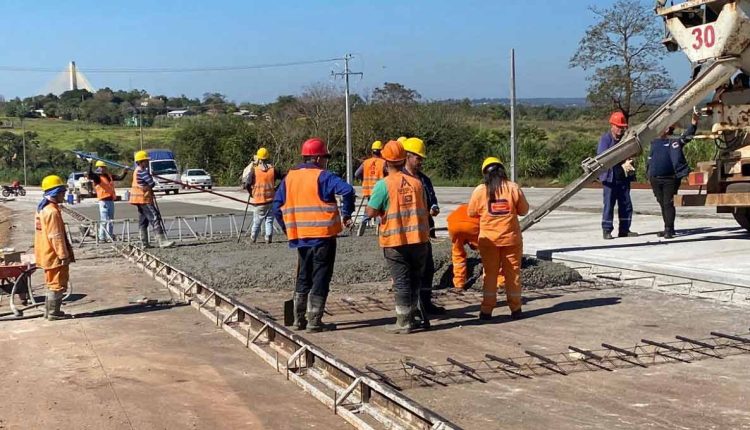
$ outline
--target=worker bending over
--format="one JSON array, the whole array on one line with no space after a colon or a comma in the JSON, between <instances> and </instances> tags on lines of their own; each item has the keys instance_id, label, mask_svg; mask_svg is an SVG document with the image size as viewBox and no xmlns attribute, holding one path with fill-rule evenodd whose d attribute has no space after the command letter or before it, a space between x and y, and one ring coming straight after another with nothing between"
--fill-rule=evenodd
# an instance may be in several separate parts
<instances>
[{"instance_id":1,"label":"worker bending over","mask_svg":"<svg viewBox=\"0 0 750 430\"><path fill-rule=\"evenodd\" d=\"M256 158L253 168L249 170L248 176L245 180L245 186L249 193L251 198L250 202L253 206L253 220L251 230L251 238L254 243L257 240L262 224L265 224L265 243L271 243L273 234L273 216L271 213L271 207L274 197L276 180L284 178L279 171L269 162L270 154L268 150L262 147L257 151Z\"/></svg>"},{"instance_id":2,"label":"worker bending over","mask_svg":"<svg viewBox=\"0 0 750 430\"><path fill-rule=\"evenodd\" d=\"M452 245L453 282L454 288L458 291L463 291L467 280L467 253L465 247L467 246L474 250L478 249L478 239L480 228L480 223L478 218L470 217L467 212L468 204L462 204L447 217L447 226ZM497 279L497 285L498 289L504 288L505 280L501 269Z\"/></svg>"},{"instance_id":3,"label":"worker bending over","mask_svg":"<svg viewBox=\"0 0 750 430\"><path fill-rule=\"evenodd\" d=\"M480 227L478 239L479 250L484 269L483 298L480 309L480 320L491 320L493 310L497 302L497 279L501 270L505 276L507 302L513 319L522 318L521 303L521 285L520 274L523 248L522 237L518 216L528 214L529 204L519 186L509 180L501 160L495 157L489 157L482 164L483 182L472 193L467 210L468 216L479 218Z\"/></svg>"},{"instance_id":4,"label":"worker bending over","mask_svg":"<svg viewBox=\"0 0 750 430\"><path fill-rule=\"evenodd\" d=\"M150 157L146 151L139 151L135 153L134 159L136 166L133 175L129 202L137 207L139 215L139 225L140 239L141 243L144 248L150 247L148 228L150 224L153 230L157 233L159 247L166 248L174 246L174 242L168 241L163 227L163 223L160 212L156 204L153 188L156 184L154 179L149 171L149 165Z\"/></svg>"},{"instance_id":5,"label":"worker bending over","mask_svg":"<svg viewBox=\"0 0 750 430\"><path fill-rule=\"evenodd\" d=\"M378 181L375 186L366 210L369 217L381 216L379 242L383 250L385 260L393 280L396 309L396 324L386 326L386 331L399 334L410 333L417 325L415 318L419 312L424 328L429 327L428 315L420 304L420 291L425 273L429 249L429 232L427 203L421 181L407 172L404 168L407 156L402 144L397 141L389 141L381 152L388 168L388 176Z\"/></svg>"},{"instance_id":6,"label":"worker bending over","mask_svg":"<svg viewBox=\"0 0 750 430\"><path fill-rule=\"evenodd\" d=\"M98 240L105 241L108 237L114 241L113 223L115 207L114 203L116 199L115 182L123 180L127 175L129 169L126 168L121 174L116 176L109 173L106 162L100 160L95 163L96 170L93 170L90 164L87 176L94 184L96 194L99 206L99 211L100 221L98 231Z\"/></svg>"},{"instance_id":7,"label":"worker bending over","mask_svg":"<svg viewBox=\"0 0 750 430\"><path fill-rule=\"evenodd\" d=\"M362 181L363 204L369 201L375 183L388 174L385 166L385 162L381 156L381 152L383 145L381 141L377 140L371 145L372 156L364 161L355 172L355 178ZM363 235L370 218L364 215L357 232L357 236Z\"/></svg>"},{"instance_id":8,"label":"worker bending over","mask_svg":"<svg viewBox=\"0 0 750 430\"><path fill-rule=\"evenodd\" d=\"M64 201L66 185L59 176L52 175L44 178L42 182L43 197L37 208L35 216L35 231L34 244L36 265L44 270L45 283L48 290L45 305L45 318L49 320L57 320L67 318L66 314L60 310L64 293L67 291L69 278L69 264L75 261L72 247L68 240L59 204Z\"/></svg>"},{"instance_id":9,"label":"worker bending over","mask_svg":"<svg viewBox=\"0 0 750 430\"><path fill-rule=\"evenodd\" d=\"M342 231L342 216L344 225L351 226L351 216L354 210L355 192L352 186L326 169L330 155L324 141L319 138L311 138L304 142L301 151L303 162L290 170L280 184L273 201L273 215L288 237L289 247L297 250L298 258L296 287L294 297L294 329L299 330L307 328L307 332L316 332L335 328L334 324L324 324L322 320L333 271L336 253L336 235ZM342 195L342 206L340 215L335 195Z\"/></svg>"},{"instance_id":10,"label":"worker bending over","mask_svg":"<svg viewBox=\"0 0 750 430\"><path fill-rule=\"evenodd\" d=\"M440 212L435 191L430 179L422 170L423 164L426 157L426 147L424 143L420 138L412 137L404 140L403 145L407 155L405 169L410 175L419 179L425 193L426 203L429 210L428 218L429 236L434 238L434 221L432 217L437 216ZM420 300L424 305L427 312L431 314L445 314L445 309L432 303L432 287L434 276L434 262L431 241L427 241L428 251L425 272L422 285L420 289Z\"/></svg>"}]
</instances>

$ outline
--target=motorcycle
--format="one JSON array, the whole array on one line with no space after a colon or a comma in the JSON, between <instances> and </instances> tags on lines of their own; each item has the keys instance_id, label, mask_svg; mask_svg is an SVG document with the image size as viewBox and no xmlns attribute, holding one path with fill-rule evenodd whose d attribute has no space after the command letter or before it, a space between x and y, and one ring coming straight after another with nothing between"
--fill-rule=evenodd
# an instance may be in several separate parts
<instances>
[{"instance_id":1,"label":"motorcycle","mask_svg":"<svg viewBox=\"0 0 750 430\"><path fill-rule=\"evenodd\" d=\"M9 197L11 194L15 196L23 196L27 195L25 190L21 185L13 186L6 185L2 185L2 196L5 197Z\"/></svg>"}]
</instances>

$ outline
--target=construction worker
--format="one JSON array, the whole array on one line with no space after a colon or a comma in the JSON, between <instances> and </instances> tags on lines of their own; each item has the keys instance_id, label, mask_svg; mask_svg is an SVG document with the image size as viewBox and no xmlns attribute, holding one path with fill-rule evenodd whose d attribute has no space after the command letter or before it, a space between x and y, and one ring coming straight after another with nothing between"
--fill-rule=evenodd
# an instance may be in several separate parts
<instances>
[{"instance_id":1,"label":"construction worker","mask_svg":"<svg viewBox=\"0 0 750 430\"><path fill-rule=\"evenodd\" d=\"M377 140L371 146L372 156L364 161L355 172L355 178L362 181L362 189L363 199L362 204L369 200L373 188L376 182L384 177L387 173L384 161L381 156L381 152L383 145L381 141ZM357 236L362 236L370 219L365 215L357 231Z\"/></svg>"},{"instance_id":2,"label":"construction worker","mask_svg":"<svg viewBox=\"0 0 750 430\"><path fill-rule=\"evenodd\" d=\"M389 141L381 152L390 174L376 183L366 210L369 217L381 216L379 242L393 281L396 309L396 324L386 326L386 331L392 333L405 334L417 327L414 317L420 314L423 327L429 328L429 319L419 299L429 253L429 229L427 204L422 182L404 169L407 155L402 144L397 141Z\"/></svg>"},{"instance_id":3,"label":"construction worker","mask_svg":"<svg viewBox=\"0 0 750 430\"><path fill-rule=\"evenodd\" d=\"M271 207L274 197L276 180L281 180L283 177L279 171L274 168L269 162L270 154L266 148L261 147L257 152L255 157L256 161L250 170L245 182L246 188L250 194L251 198L250 202L253 206L253 221L251 229L251 240L256 243L261 228L261 224L265 224L265 243L271 243L273 234L273 216L271 213Z\"/></svg>"},{"instance_id":4,"label":"construction worker","mask_svg":"<svg viewBox=\"0 0 750 430\"><path fill-rule=\"evenodd\" d=\"M674 238L675 232L674 224L676 215L674 203L674 197L678 192L682 179L689 175L690 169L683 151L684 145L688 143L696 133L699 119L698 114L693 113L690 127L679 136L674 136L675 125L671 126L664 131L659 138L651 142L650 151L647 163L647 175L654 194L659 204L664 224L664 230L656 234L667 239Z\"/></svg>"},{"instance_id":5,"label":"construction worker","mask_svg":"<svg viewBox=\"0 0 750 430\"><path fill-rule=\"evenodd\" d=\"M45 305L45 318L49 320L57 320L67 318L66 314L60 310L63 296L67 290L69 278L69 264L75 261L73 250L68 240L63 219L59 206L64 200L67 184L58 176L52 175L44 178L42 182L43 197L37 208L35 219L35 231L34 244L36 265L44 269L45 283L48 289Z\"/></svg>"},{"instance_id":6,"label":"construction worker","mask_svg":"<svg viewBox=\"0 0 750 430\"><path fill-rule=\"evenodd\" d=\"M429 235L434 238L434 221L432 217L437 216L440 212L434 188L429 177L422 172L423 163L426 156L426 147L424 143L420 138L412 137L404 140L402 144L407 154L405 169L410 175L419 179L425 192L426 202L429 209L428 223L429 227ZM420 299L424 306L426 311L431 314L441 314L445 313L445 309L432 303L432 285L434 277L434 262L431 242L428 240L428 254L423 282L420 291Z\"/></svg>"},{"instance_id":7,"label":"construction worker","mask_svg":"<svg viewBox=\"0 0 750 430\"><path fill-rule=\"evenodd\" d=\"M478 250L478 239L480 227L480 223L478 218L468 216L468 204L461 204L447 218L447 226L452 245L453 284L456 291L463 291L467 280L467 253L465 247L468 246L474 250ZM497 278L497 283L498 289L504 288L505 282L501 267L500 273Z\"/></svg>"},{"instance_id":8,"label":"construction worker","mask_svg":"<svg viewBox=\"0 0 750 430\"><path fill-rule=\"evenodd\" d=\"M631 230L633 208L630 196L630 184L635 178L635 169L632 159L628 159L602 172L599 177L603 187L603 204L602 223L603 239L608 240L613 239L612 233L614 229L614 208L616 203L618 208L619 232L617 237L635 237L639 235ZM597 155L601 154L617 144L623 136L628 126L627 120L622 112L618 111L612 113L609 120L610 130L601 137L597 149Z\"/></svg>"},{"instance_id":9,"label":"construction worker","mask_svg":"<svg viewBox=\"0 0 750 430\"><path fill-rule=\"evenodd\" d=\"M273 215L288 237L289 247L297 250L298 255L297 278L294 299L294 329L299 330L305 329L309 332L317 332L336 328L331 324L324 324L322 320L334 266L336 251L336 237L342 230L342 219L345 226L351 226L355 200L355 189L339 177L326 169L330 155L323 139L315 137L309 139L302 144L301 153L304 161L290 170L280 184L273 201ZM339 211L335 195L340 195L342 199L341 215Z\"/></svg>"},{"instance_id":10,"label":"construction worker","mask_svg":"<svg viewBox=\"0 0 750 430\"><path fill-rule=\"evenodd\" d=\"M95 172L90 164L87 176L94 184L96 194L99 206L99 213L100 219L98 233L98 239L101 241L106 241L108 237L114 241L113 223L115 206L114 203L116 199L115 185L115 181L121 181L126 177L129 169L125 169L120 175L116 176L109 174L107 164L100 160L95 163Z\"/></svg>"},{"instance_id":11,"label":"construction worker","mask_svg":"<svg viewBox=\"0 0 750 430\"><path fill-rule=\"evenodd\" d=\"M150 247L148 228L150 224L157 235L159 247L162 248L174 247L174 242L168 241L164 229L161 214L156 204L153 189L156 183L149 171L149 164L150 158L147 152L142 150L135 153L134 158L136 166L133 175L129 201L132 204L136 206L139 213L139 229L141 245L145 248Z\"/></svg>"},{"instance_id":12,"label":"construction worker","mask_svg":"<svg viewBox=\"0 0 750 430\"><path fill-rule=\"evenodd\" d=\"M519 186L508 179L505 168L500 159L490 156L482 163L483 182L472 193L467 210L468 216L479 218L480 226L478 245L485 274L483 286L483 298L480 308L479 320L491 320L493 310L497 303L497 279L502 269L505 279L507 302L511 311L511 318L516 319L522 318L521 301L521 285L520 274L523 249L522 236L518 215L528 214L529 205Z\"/></svg>"}]
</instances>

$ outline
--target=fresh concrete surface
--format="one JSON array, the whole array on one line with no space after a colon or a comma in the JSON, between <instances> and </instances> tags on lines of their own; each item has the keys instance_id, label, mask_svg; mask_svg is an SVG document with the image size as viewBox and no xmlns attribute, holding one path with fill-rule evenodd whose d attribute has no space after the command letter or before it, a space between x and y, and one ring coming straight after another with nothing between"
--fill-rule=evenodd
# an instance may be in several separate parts
<instances>
[{"instance_id":1,"label":"fresh concrete surface","mask_svg":"<svg viewBox=\"0 0 750 430\"><path fill-rule=\"evenodd\" d=\"M350 427L316 400L306 394L189 306L138 313L128 313L52 322L40 319L0 322L0 402L0 429L229 429L242 428L265 429L342 429ZM169 294L164 288L121 258L108 255L109 248L79 250L70 274L76 300L63 307L66 312L77 313L108 307L126 305L130 297L143 296L156 299L169 299ZM16 211L11 222L16 226L11 244L17 249L25 249L30 245L34 202L17 202L11 204ZM0 305L0 312L8 312L6 296ZM33 281L38 285L42 278L39 272Z\"/></svg>"}]
</instances>

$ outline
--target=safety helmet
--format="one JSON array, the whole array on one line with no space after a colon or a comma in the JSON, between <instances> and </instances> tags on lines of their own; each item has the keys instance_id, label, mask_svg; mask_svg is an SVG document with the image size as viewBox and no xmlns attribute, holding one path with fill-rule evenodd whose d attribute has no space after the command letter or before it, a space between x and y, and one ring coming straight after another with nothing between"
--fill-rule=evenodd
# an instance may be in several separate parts
<instances>
[{"instance_id":1,"label":"safety helmet","mask_svg":"<svg viewBox=\"0 0 750 430\"><path fill-rule=\"evenodd\" d=\"M609 120L609 124L619 127L623 128L628 126L628 124L624 114L620 111L617 111L612 113Z\"/></svg>"},{"instance_id":2,"label":"safety helmet","mask_svg":"<svg viewBox=\"0 0 750 430\"><path fill-rule=\"evenodd\" d=\"M269 151L264 147L260 147L262 148L259 148L256 154L257 159L260 160L266 160L270 157Z\"/></svg>"},{"instance_id":3,"label":"safety helmet","mask_svg":"<svg viewBox=\"0 0 750 430\"><path fill-rule=\"evenodd\" d=\"M373 142L371 146L371 150L375 151L376 150L382 150L383 148L383 143L379 140L377 140Z\"/></svg>"},{"instance_id":4,"label":"safety helmet","mask_svg":"<svg viewBox=\"0 0 750 430\"><path fill-rule=\"evenodd\" d=\"M41 185L42 190L45 192L58 187L65 186L62 178L56 175L50 175L43 178Z\"/></svg>"},{"instance_id":5,"label":"safety helmet","mask_svg":"<svg viewBox=\"0 0 750 430\"><path fill-rule=\"evenodd\" d=\"M402 161L406 159L406 152L403 146L400 142L391 140L386 144L381 152L383 159L389 162L397 162Z\"/></svg>"},{"instance_id":6,"label":"safety helmet","mask_svg":"<svg viewBox=\"0 0 750 430\"><path fill-rule=\"evenodd\" d=\"M322 139L317 137L314 137L307 140L302 144L301 153L302 156L328 156L330 155L327 148L325 143Z\"/></svg>"},{"instance_id":7,"label":"safety helmet","mask_svg":"<svg viewBox=\"0 0 750 430\"><path fill-rule=\"evenodd\" d=\"M95 162L95 167L107 167L107 164L103 161L99 160Z\"/></svg>"},{"instance_id":8,"label":"safety helmet","mask_svg":"<svg viewBox=\"0 0 750 430\"><path fill-rule=\"evenodd\" d=\"M503 164L501 159L497 157L487 157L482 164L482 173L484 173L486 168L490 166L495 164L499 164L501 165Z\"/></svg>"},{"instance_id":9,"label":"safety helmet","mask_svg":"<svg viewBox=\"0 0 750 430\"><path fill-rule=\"evenodd\" d=\"M146 151L142 150L137 152L136 152L134 156L134 162L138 162L146 160L150 160L150 156L149 155Z\"/></svg>"},{"instance_id":10,"label":"safety helmet","mask_svg":"<svg viewBox=\"0 0 750 430\"><path fill-rule=\"evenodd\" d=\"M407 140L407 137L403 136L402 136L398 138L397 141L402 143Z\"/></svg>"},{"instance_id":11,"label":"safety helmet","mask_svg":"<svg viewBox=\"0 0 750 430\"><path fill-rule=\"evenodd\" d=\"M423 158L426 158L426 148L424 142L420 139L415 137L411 137L402 142L404 149L408 152L418 155Z\"/></svg>"}]
</instances>

